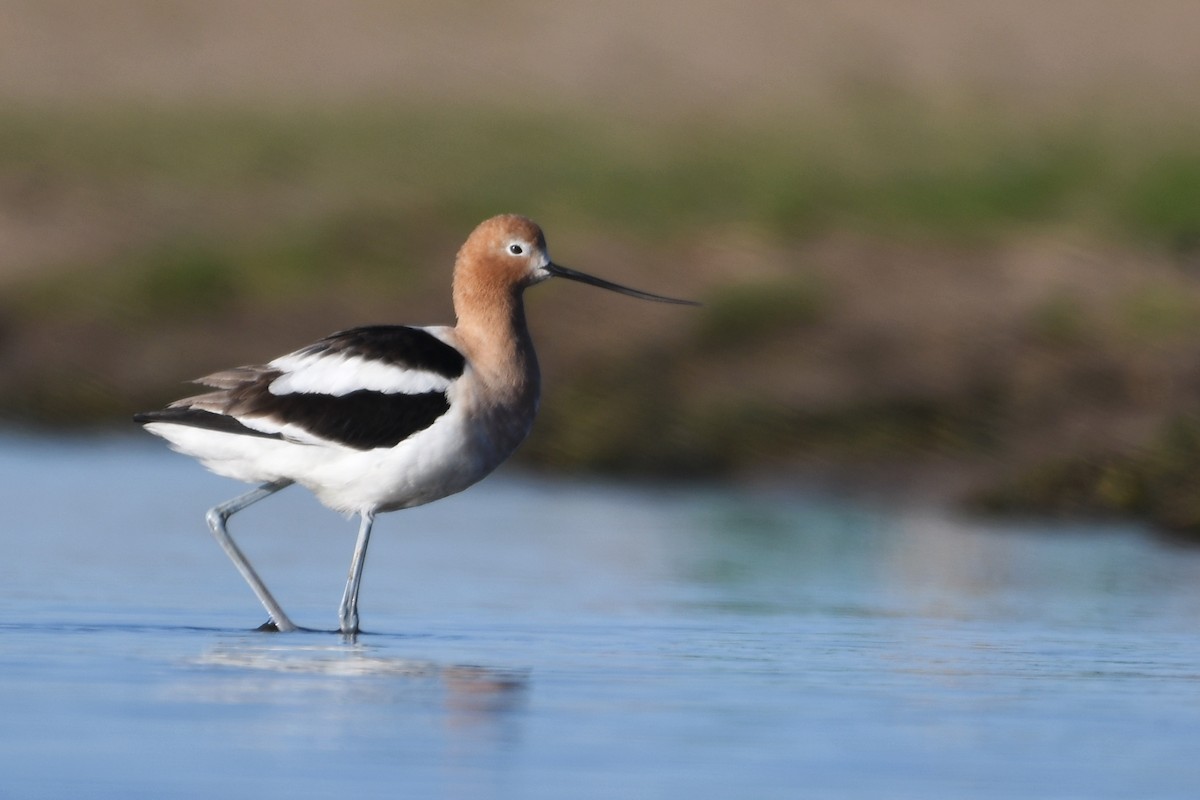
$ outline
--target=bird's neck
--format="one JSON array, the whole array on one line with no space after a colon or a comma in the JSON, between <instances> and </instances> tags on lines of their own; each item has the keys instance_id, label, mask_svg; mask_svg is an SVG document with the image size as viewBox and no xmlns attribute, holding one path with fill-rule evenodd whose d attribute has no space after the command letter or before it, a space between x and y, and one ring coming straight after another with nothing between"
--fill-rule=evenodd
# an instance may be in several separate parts
<instances>
[{"instance_id":1,"label":"bird's neck","mask_svg":"<svg viewBox=\"0 0 1200 800\"><path fill-rule=\"evenodd\" d=\"M536 356L526 322L523 300L520 292L485 286L469 290L456 285L454 297L457 320L456 331L459 339L467 348L472 365L482 378L497 388L523 395L530 393L536 398L540 380Z\"/></svg>"}]
</instances>

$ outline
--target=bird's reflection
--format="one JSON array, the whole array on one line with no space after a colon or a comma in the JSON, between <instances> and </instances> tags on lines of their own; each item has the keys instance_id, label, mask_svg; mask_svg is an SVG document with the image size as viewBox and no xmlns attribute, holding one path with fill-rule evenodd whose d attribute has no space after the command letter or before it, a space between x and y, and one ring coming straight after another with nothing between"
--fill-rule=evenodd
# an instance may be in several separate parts
<instances>
[{"instance_id":1,"label":"bird's reflection","mask_svg":"<svg viewBox=\"0 0 1200 800\"><path fill-rule=\"evenodd\" d=\"M216 703L263 703L283 705L301 703L330 722L344 716L360 720L365 710L372 714L385 713L389 705L440 712L448 729L485 729L498 724L511 735L511 718L524 707L529 685L528 670L450 663L400 656L390 649L348 640L338 644L269 643L259 644L240 639L220 644L191 662L202 671L202 677L187 687L188 696Z\"/></svg>"},{"instance_id":2,"label":"bird's reflection","mask_svg":"<svg viewBox=\"0 0 1200 800\"><path fill-rule=\"evenodd\" d=\"M528 673L477 666L462 665L442 668L441 678L446 691L447 709L467 719L507 713L517 710L523 706L528 686Z\"/></svg>"}]
</instances>

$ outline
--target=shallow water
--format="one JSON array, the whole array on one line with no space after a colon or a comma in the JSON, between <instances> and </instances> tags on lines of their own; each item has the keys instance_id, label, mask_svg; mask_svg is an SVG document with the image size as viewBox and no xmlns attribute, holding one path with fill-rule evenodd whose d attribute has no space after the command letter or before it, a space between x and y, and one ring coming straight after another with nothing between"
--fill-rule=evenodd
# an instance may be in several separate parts
<instances>
[{"instance_id":1,"label":"shallow water","mask_svg":"<svg viewBox=\"0 0 1200 800\"><path fill-rule=\"evenodd\" d=\"M0 798L274 797L752 798L1192 798L1200 780L1200 551L1177 548L1136 527L985 524L927 509L866 507L828 498L713 489L667 490L498 476L447 502L381 517L366 568L361 608L366 633L351 642L334 633L263 634L250 630L266 616L204 527L203 510L243 489L146 440L0 439ZM230 528L285 608L300 625L332 628L356 528L294 488L238 515Z\"/></svg>"}]
</instances>

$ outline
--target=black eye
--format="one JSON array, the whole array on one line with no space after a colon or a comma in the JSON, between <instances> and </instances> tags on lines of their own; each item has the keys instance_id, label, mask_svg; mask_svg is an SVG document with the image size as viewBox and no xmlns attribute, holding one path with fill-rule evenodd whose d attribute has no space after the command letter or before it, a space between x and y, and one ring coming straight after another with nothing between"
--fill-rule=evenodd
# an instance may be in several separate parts
<instances>
[{"instance_id":1,"label":"black eye","mask_svg":"<svg viewBox=\"0 0 1200 800\"><path fill-rule=\"evenodd\" d=\"M515 255L519 255L524 252L522 247L518 244L511 244L509 247L509 252Z\"/></svg>"}]
</instances>

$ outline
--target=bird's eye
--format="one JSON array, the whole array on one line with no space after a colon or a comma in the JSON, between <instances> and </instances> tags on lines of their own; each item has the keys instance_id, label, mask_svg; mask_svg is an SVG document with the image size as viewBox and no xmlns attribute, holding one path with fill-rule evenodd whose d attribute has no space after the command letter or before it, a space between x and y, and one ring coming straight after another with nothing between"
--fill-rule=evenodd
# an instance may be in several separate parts
<instances>
[{"instance_id":1,"label":"bird's eye","mask_svg":"<svg viewBox=\"0 0 1200 800\"><path fill-rule=\"evenodd\" d=\"M524 251L521 245L515 243L510 245L508 249L511 254L516 255L521 255Z\"/></svg>"}]
</instances>

